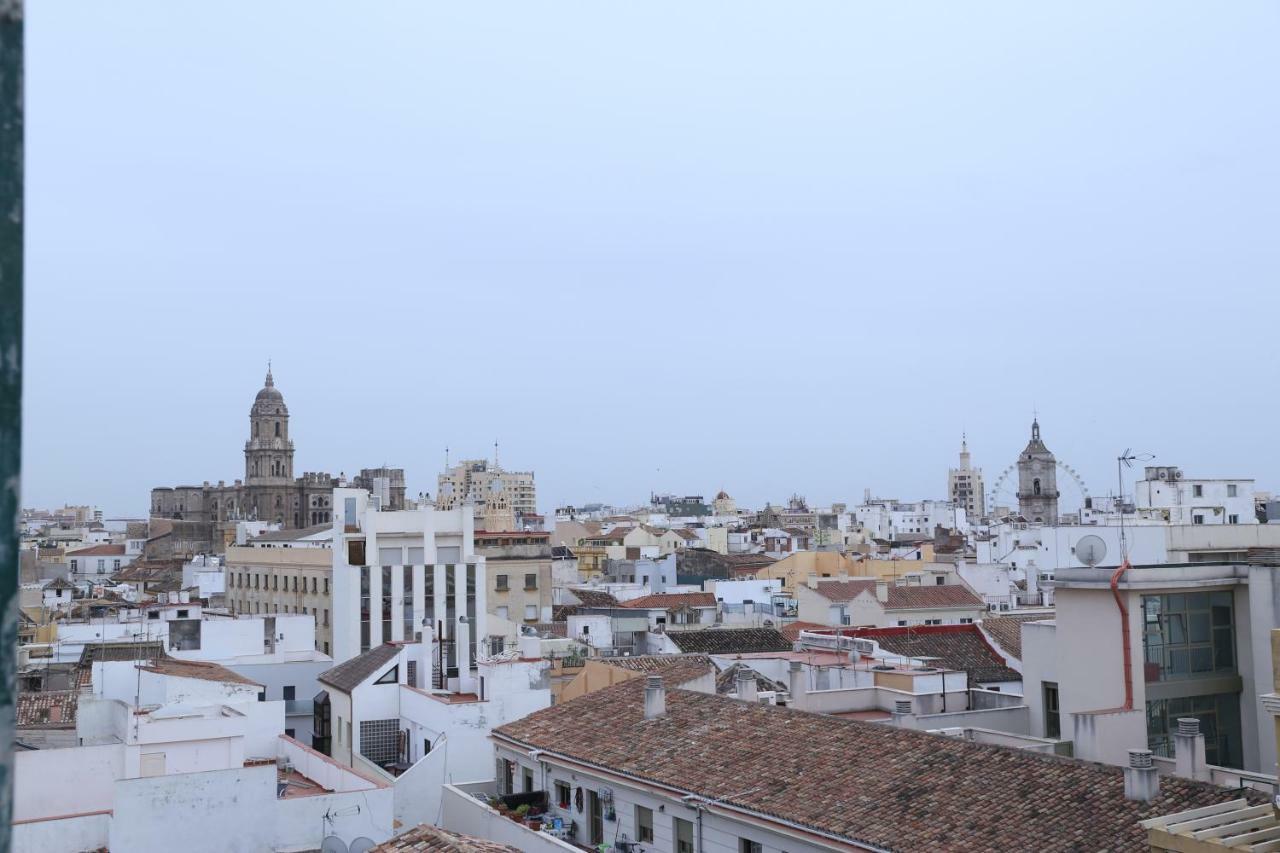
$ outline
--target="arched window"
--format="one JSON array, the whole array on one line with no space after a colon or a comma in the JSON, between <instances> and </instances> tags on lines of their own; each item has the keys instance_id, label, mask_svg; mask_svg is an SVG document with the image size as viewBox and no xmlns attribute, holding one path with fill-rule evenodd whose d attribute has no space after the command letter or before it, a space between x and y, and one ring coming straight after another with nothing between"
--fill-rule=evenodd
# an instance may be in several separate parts
<instances>
[{"instance_id":1,"label":"arched window","mask_svg":"<svg viewBox=\"0 0 1280 853\"><path fill-rule=\"evenodd\" d=\"M275 425L275 436L278 437L281 435L280 426L280 422L276 420Z\"/></svg>"},{"instance_id":2,"label":"arched window","mask_svg":"<svg viewBox=\"0 0 1280 853\"><path fill-rule=\"evenodd\" d=\"M253 435L255 438L259 436L259 424L255 421L253 425Z\"/></svg>"},{"instance_id":3,"label":"arched window","mask_svg":"<svg viewBox=\"0 0 1280 853\"><path fill-rule=\"evenodd\" d=\"M1038 478L1033 480L1033 494L1037 496L1041 495L1041 482Z\"/></svg>"}]
</instances>

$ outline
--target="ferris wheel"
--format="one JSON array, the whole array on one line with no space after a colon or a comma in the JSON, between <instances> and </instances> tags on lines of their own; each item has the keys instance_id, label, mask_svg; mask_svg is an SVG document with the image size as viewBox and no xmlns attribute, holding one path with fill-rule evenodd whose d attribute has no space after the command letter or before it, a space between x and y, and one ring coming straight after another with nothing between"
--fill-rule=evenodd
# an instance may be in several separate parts
<instances>
[{"instance_id":1,"label":"ferris wheel","mask_svg":"<svg viewBox=\"0 0 1280 853\"><path fill-rule=\"evenodd\" d=\"M1011 486L1010 477L1015 474L1017 466L1015 462L1002 470L986 494L986 510L989 515L993 515L996 507L1000 505L1014 507L1018 504L1016 492ZM1089 496L1088 487L1077 471L1070 465L1061 460L1055 460L1055 467L1064 477L1064 482L1072 485L1078 494L1079 502L1082 507Z\"/></svg>"}]
</instances>

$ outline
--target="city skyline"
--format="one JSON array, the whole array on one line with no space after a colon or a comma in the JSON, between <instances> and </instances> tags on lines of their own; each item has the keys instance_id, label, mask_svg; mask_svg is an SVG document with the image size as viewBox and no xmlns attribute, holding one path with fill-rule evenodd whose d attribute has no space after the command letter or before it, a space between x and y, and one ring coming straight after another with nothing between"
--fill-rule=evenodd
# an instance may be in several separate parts
<instances>
[{"instance_id":1,"label":"city skyline","mask_svg":"<svg viewBox=\"0 0 1280 853\"><path fill-rule=\"evenodd\" d=\"M545 504L727 488L747 504L803 492L814 503L875 493L941 496L963 432L989 478L1015 458L1037 407L1051 447L1098 492L1114 488L1114 456L1129 446L1205 475L1252 476L1268 488L1280 466L1253 351L1269 340L1270 311L1251 310L1280 271L1271 232L1280 210L1280 172L1271 154L1280 129L1270 51L1277 22L1265 4L1044 8L1013 4L907 10L820 2L810 13L729 6L594 7L555 27L534 10L512 5L496 21L476 8L396 6L367 11L353 43L345 16L315 15L306 5L253 7L255 27L221 11L143 2L111 11L44 4L29 10L28 233L23 472L24 504L93 500L118 512L141 511L152 484L235 474L248 399L270 357L295 409L300 470L388 463L407 468L410 494L431 487L448 445L459 456L484 456L497 438L510 465L536 470ZM1201 403L1204 389L1251 415L1222 422L1224 406Z\"/></svg>"}]
</instances>

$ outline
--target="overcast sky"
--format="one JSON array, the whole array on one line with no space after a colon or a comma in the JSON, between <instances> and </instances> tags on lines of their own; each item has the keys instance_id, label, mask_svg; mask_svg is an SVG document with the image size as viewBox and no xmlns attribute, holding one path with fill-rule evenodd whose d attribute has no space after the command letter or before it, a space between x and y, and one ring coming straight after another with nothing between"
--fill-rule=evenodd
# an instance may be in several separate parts
<instances>
[{"instance_id":1,"label":"overcast sky","mask_svg":"<svg viewBox=\"0 0 1280 853\"><path fill-rule=\"evenodd\" d=\"M1280 7L1273 2L1177 3L584 2L180 2L28 3L28 206L24 506L94 502L113 514L144 514L150 486L242 477L248 411L270 358L292 415L296 473L388 464L406 467L411 493L434 487L444 454L486 456L497 438L505 466L536 471L540 503L645 500L651 490L712 495L722 487L749 506L801 492L813 503L860 499L864 489L899 498L942 497L963 430L989 480L1017 457L1037 408L1047 444L1100 494L1114 488L1116 452L1132 446L1196 476L1256 476L1260 489L1280 488L1274 373L1280 256Z\"/></svg>"}]
</instances>

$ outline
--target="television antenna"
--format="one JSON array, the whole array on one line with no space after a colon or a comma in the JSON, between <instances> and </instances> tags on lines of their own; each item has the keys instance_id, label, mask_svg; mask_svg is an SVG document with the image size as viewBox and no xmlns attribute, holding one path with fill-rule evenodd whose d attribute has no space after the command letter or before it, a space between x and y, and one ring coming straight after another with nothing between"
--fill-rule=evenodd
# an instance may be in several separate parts
<instances>
[{"instance_id":1,"label":"television antenna","mask_svg":"<svg viewBox=\"0 0 1280 853\"><path fill-rule=\"evenodd\" d=\"M1133 453L1131 448L1126 448L1117 458L1117 479L1118 483L1117 502L1116 506L1119 513L1120 523L1120 542L1122 563L1128 562L1127 542L1124 521L1123 484L1123 471L1133 467L1133 461L1148 461L1155 458L1155 454L1145 453Z\"/></svg>"}]
</instances>

